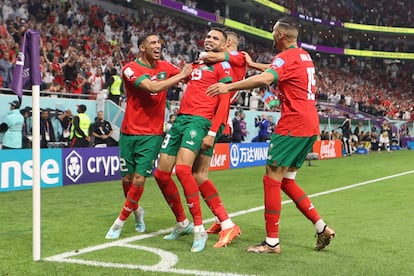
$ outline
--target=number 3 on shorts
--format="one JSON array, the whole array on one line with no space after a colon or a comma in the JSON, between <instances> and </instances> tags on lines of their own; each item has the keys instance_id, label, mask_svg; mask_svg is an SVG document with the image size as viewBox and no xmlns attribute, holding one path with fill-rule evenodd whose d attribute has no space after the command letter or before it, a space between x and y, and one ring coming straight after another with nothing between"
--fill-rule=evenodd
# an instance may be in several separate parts
<instances>
[{"instance_id":1,"label":"number 3 on shorts","mask_svg":"<svg viewBox=\"0 0 414 276\"><path fill-rule=\"evenodd\" d=\"M165 149L166 148L167 148L170 138L171 137L170 134L166 134L166 135L161 146L161 148Z\"/></svg>"}]
</instances>

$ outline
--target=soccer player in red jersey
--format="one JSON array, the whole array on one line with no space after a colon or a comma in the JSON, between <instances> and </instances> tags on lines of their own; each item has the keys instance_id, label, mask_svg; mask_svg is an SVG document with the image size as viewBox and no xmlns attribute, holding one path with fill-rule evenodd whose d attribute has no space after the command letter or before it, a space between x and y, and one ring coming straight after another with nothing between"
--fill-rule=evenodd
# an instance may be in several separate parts
<instances>
[{"instance_id":1,"label":"soccer player in red jersey","mask_svg":"<svg viewBox=\"0 0 414 276\"><path fill-rule=\"evenodd\" d=\"M192 173L193 164L202 146L207 149L213 145L217 130L211 127L218 126L227 118L228 108L230 98L228 94L217 97L208 97L205 90L212 84L219 82L232 82L230 63L226 62L207 64L203 62L197 62L194 66L188 85L181 102L179 113L172 127L166 135L161 147L159 164L154 176L161 190L167 190L174 184L171 180L171 173L175 164L175 172L183 188L187 203L194 221L194 239L191 252L199 252L204 250L208 235L203 227L198 185ZM204 51L223 52L226 48L226 33L220 29L213 29L208 32L204 42ZM190 232L190 227L177 220L177 225L172 232L163 239L174 240ZM171 205L174 194L170 192L169 196L164 194L167 203Z\"/></svg>"},{"instance_id":2,"label":"soccer player in red jersey","mask_svg":"<svg viewBox=\"0 0 414 276\"><path fill-rule=\"evenodd\" d=\"M201 152L198 156L193 166L193 174L199 187L200 192L208 206L216 216L216 222L213 223L207 231L208 234L219 234L219 240L213 247L224 247L231 243L232 240L241 234L239 226L233 223L224 206L213 182L208 177L208 173L213 152L213 146L206 145L209 149ZM228 61L232 68L232 73L233 81L238 81L244 79L246 72L246 61L243 53L238 50L239 39L237 33L230 31L226 31L227 37L227 47L226 52L205 52L200 55L200 59L207 63L212 63L224 61ZM224 121L218 126L213 126L209 129L217 132L220 126L221 125L226 125L230 106L231 99L228 103L227 113ZM236 95L237 91L234 91L230 94L233 99Z\"/></svg>"},{"instance_id":3,"label":"soccer player in red jersey","mask_svg":"<svg viewBox=\"0 0 414 276\"><path fill-rule=\"evenodd\" d=\"M140 53L140 57L126 64L121 71L127 97L127 105L121 127L121 133L119 141L122 183L126 199L119 216L106 234L106 239L115 239L119 238L123 225L130 214L134 211L137 232L145 232L144 209L137 204L143 192L146 178L152 174L153 162L157 157L164 133L163 129L166 103L166 90L191 74L192 64L185 64L182 70L169 62L160 60L161 56L161 44L158 34L149 33L140 38L138 42ZM184 213L180 198L177 198L178 204L171 208L175 208L174 213Z\"/></svg>"},{"instance_id":4,"label":"soccer player in red jersey","mask_svg":"<svg viewBox=\"0 0 414 276\"><path fill-rule=\"evenodd\" d=\"M263 176L266 234L266 239L260 244L248 247L247 252L264 253L281 253L281 248L279 242L279 222L281 210L281 189L294 201L298 209L313 223L317 233L317 239L315 250L323 250L335 236L334 230L328 227L319 215L317 211L305 193L297 184L295 180L298 169L303 165L304 161L319 133L319 120L315 104L316 81L315 68L309 53L297 46L297 39L299 31L298 24L293 18L283 17L275 23L273 30L274 44L276 49L280 51L273 59L269 68L260 74L232 84L214 84L208 88L207 94L211 96L241 89L250 89L273 84L278 86L282 106L280 119L271 138L265 175Z\"/></svg>"}]
</instances>

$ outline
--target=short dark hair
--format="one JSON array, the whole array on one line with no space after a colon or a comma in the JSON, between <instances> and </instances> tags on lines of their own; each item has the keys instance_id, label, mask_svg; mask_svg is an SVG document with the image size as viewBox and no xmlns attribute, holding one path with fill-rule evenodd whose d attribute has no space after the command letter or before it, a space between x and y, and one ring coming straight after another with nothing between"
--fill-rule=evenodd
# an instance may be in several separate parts
<instances>
[{"instance_id":1,"label":"short dark hair","mask_svg":"<svg viewBox=\"0 0 414 276\"><path fill-rule=\"evenodd\" d=\"M293 29L297 30L299 29L299 25L298 21L295 18L291 17L285 16L281 18L276 22L279 22L284 28L289 29Z\"/></svg>"},{"instance_id":2,"label":"short dark hair","mask_svg":"<svg viewBox=\"0 0 414 276\"><path fill-rule=\"evenodd\" d=\"M214 30L222 33L224 37L225 40L227 40L227 34L225 30L221 28L215 27L216 28L212 28L210 31Z\"/></svg>"},{"instance_id":3,"label":"short dark hair","mask_svg":"<svg viewBox=\"0 0 414 276\"><path fill-rule=\"evenodd\" d=\"M226 32L227 36L231 36L230 35L235 37L238 38L239 38L239 34L238 33L233 31L234 30L226 30Z\"/></svg>"},{"instance_id":4,"label":"short dark hair","mask_svg":"<svg viewBox=\"0 0 414 276\"><path fill-rule=\"evenodd\" d=\"M81 112L85 112L87 109L85 105L81 104L82 105L78 105L79 111Z\"/></svg>"},{"instance_id":5,"label":"short dark hair","mask_svg":"<svg viewBox=\"0 0 414 276\"><path fill-rule=\"evenodd\" d=\"M139 38L137 43L138 45L139 46L144 43L144 42L148 37L153 35L158 36L160 36L157 33L153 32L148 32L150 33L145 33Z\"/></svg>"}]
</instances>

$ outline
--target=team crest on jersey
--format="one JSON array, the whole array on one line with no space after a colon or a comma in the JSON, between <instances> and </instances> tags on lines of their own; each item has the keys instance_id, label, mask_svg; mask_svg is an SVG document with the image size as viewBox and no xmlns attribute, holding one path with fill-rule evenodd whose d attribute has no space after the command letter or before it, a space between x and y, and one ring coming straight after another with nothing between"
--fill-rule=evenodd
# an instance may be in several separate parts
<instances>
[{"instance_id":1,"label":"team crest on jersey","mask_svg":"<svg viewBox=\"0 0 414 276\"><path fill-rule=\"evenodd\" d=\"M191 139L192 139L197 136L197 131L196 130L192 130L191 129L190 134Z\"/></svg>"},{"instance_id":2,"label":"team crest on jersey","mask_svg":"<svg viewBox=\"0 0 414 276\"><path fill-rule=\"evenodd\" d=\"M157 74L157 80L163 80L167 78L167 76L166 72L161 72Z\"/></svg>"},{"instance_id":3,"label":"team crest on jersey","mask_svg":"<svg viewBox=\"0 0 414 276\"><path fill-rule=\"evenodd\" d=\"M276 58L272 63L272 65L275 65L276 67L280 67L285 63L283 59L279 58Z\"/></svg>"}]
</instances>

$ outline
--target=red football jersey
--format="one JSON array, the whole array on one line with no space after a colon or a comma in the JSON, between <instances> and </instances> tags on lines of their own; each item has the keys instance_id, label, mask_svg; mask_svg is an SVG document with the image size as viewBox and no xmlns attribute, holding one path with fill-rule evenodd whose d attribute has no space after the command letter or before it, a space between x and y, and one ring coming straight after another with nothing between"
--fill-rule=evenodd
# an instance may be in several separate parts
<instances>
[{"instance_id":1,"label":"red football jersey","mask_svg":"<svg viewBox=\"0 0 414 276\"><path fill-rule=\"evenodd\" d=\"M193 70L185 92L181 102L180 109L180 114L196 115L212 120L216 112L219 102L224 97L211 97L206 94L207 88L211 85L218 82L226 83L232 81L230 64L227 62L223 62L210 65L202 63L193 65Z\"/></svg>"},{"instance_id":2,"label":"red football jersey","mask_svg":"<svg viewBox=\"0 0 414 276\"><path fill-rule=\"evenodd\" d=\"M164 80L179 73L180 69L176 66L166 61L156 61L154 68L142 63L138 59L128 63L122 68L122 77L127 97L127 105L121 128L122 133L134 135L161 135L164 133L163 128L165 118L166 98L166 91L161 91L157 93L150 93L139 88L141 81L145 79L149 79L154 82Z\"/></svg>"},{"instance_id":3,"label":"red football jersey","mask_svg":"<svg viewBox=\"0 0 414 276\"><path fill-rule=\"evenodd\" d=\"M303 137L307 137L319 134L319 119L316 107L315 99L316 87L316 76L314 64L308 52L300 48L291 48L280 53L273 58L270 68L266 71L276 75L275 81L279 89L279 98L281 102L281 116L275 129L276 134L296 136Z\"/></svg>"},{"instance_id":4,"label":"red football jersey","mask_svg":"<svg viewBox=\"0 0 414 276\"><path fill-rule=\"evenodd\" d=\"M232 51L228 53L225 53L225 60L229 62L232 68L232 72L233 72L232 76L234 82L244 79L246 73L247 67L245 58L243 53L242 53L238 51Z\"/></svg>"},{"instance_id":5,"label":"red football jersey","mask_svg":"<svg viewBox=\"0 0 414 276\"><path fill-rule=\"evenodd\" d=\"M246 61L243 53L238 51L230 51L232 52L225 53L225 60L229 62L231 66L232 70L232 74L233 82L239 81L245 78L246 73L247 69ZM222 123L223 124L227 127L228 127L228 120L230 108L230 106L236 99L236 95L237 91L231 91L227 111L225 114L217 114L223 119L220 125L214 124L210 129L216 132Z\"/></svg>"}]
</instances>

